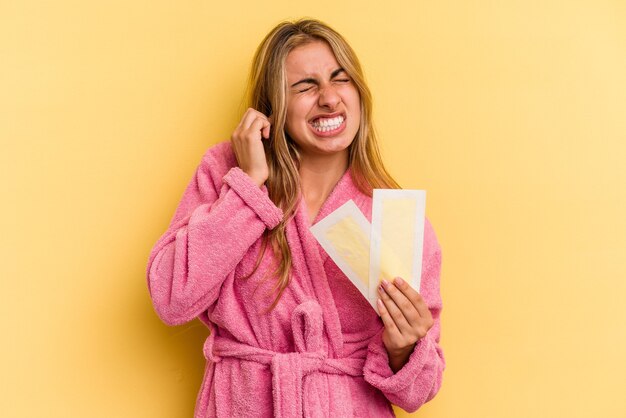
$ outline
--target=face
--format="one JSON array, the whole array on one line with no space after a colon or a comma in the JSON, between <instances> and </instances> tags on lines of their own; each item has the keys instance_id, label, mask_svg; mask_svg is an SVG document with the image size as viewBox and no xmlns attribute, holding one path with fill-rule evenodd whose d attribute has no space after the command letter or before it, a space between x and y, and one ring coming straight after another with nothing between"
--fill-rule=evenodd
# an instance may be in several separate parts
<instances>
[{"instance_id":1,"label":"face","mask_svg":"<svg viewBox=\"0 0 626 418\"><path fill-rule=\"evenodd\" d=\"M285 67L288 86L287 103L287 115L285 129L289 136L298 144L302 157L330 155L343 152L347 154L349 146L354 139L359 128L360 118L360 99L358 91L352 80L338 63L330 47L324 41L316 41L295 48L287 55Z\"/></svg>"}]
</instances>

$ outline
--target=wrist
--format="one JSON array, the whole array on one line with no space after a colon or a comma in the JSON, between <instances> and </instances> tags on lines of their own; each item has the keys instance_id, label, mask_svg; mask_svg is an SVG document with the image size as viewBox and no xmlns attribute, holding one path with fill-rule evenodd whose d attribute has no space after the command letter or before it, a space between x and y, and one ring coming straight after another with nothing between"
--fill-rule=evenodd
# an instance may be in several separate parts
<instances>
[{"instance_id":1,"label":"wrist","mask_svg":"<svg viewBox=\"0 0 626 418\"><path fill-rule=\"evenodd\" d=\"M414 349L416 344L415 343L409 346L399 349L388 351L389 363L390 367L394 373L398 372L408 361Z\"/></svg>"},{"instance_id":2,"label":"wrist","mask_svg":"<svg viewBox=\"0 0 626 418\"><path fill-rule=\"evenodd\" d=\"M254 172L243 171L252 179L252 181L255 183L260 187L264 184L267 179L267 176L260 175Z\"/></svg>"}]
</instances>

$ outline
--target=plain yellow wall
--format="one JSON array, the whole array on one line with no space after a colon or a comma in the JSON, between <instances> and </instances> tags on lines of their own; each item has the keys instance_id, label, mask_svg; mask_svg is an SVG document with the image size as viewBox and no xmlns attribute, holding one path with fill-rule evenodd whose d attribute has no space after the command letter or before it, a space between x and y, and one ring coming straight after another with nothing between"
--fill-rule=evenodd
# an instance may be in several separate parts
<instances>
[{"instance_id":1,"label":"plain yellow wall","mask_svg":"<svg viewBox=\"0 0 626 418\"><path fill-rule=\"evenodd\" d=\"M444 302L442 344L448 362L440 395L413 415L432 418L626 417L626 308L626 218L626 3L622 1L516 1L295 2L123 1L90 2L62 0L49 2L3 0L0 4L0 179L2 202L0 207L1 351L0 415L4 417L191 417L204 366L201 348L207 331L199 321L172 328L161 323L152 308L144 278L148 253L165 228L203 152L214 143L228 139L239 118L245 77L255 46L272 26L284 19L309 15L326 21L346 36L361 58L375 98L375 114L388 167L406 188L427 189L427 210L443 249L442 293Z\"/></svg>"}]
</instances>

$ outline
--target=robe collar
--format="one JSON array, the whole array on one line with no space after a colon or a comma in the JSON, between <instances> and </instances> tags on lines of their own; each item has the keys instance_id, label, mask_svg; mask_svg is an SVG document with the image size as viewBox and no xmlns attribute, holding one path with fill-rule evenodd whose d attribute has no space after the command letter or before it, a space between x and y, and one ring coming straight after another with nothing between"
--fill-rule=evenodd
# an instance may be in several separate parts
<instances>
[{"instance_id":1,"label":"robe collar","mask_svg":"<svg viewBox=\"0 0 626 418\"><path fill-rule=\"evenodd\" d=\"M324 265L329 256L321 247L310 230L311 224L309 224L307 206L302 196L294 218L303 249L305 267L309 274L310 283L318 301L322 308L324 323L333 351L337 357L342 357L343 349L343 339L338 312L330 288ZM339 180L321 207L314 221L313 225L331 213L350 199L354 200L358 207L362 207L364 199L369 197L360 191L354 182L352 175L352 171L349 167Z\"/></svg>"}]
</instances>

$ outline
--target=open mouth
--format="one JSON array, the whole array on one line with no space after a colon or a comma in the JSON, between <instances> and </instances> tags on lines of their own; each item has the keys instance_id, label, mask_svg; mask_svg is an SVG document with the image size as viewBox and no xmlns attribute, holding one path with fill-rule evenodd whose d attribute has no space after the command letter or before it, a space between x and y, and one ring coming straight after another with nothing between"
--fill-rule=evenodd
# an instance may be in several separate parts
<instances>
[{"instance_id":1,"label":"open mouth","mask_svg":"<svg viewBox=\"0 0 626 418\"><path fill-rule=\"evenodd\" d=\"M316 133L324 134L327 133L333 133L343 128L345 120L345 115L339 115L331 118L318 118L311 122L310 121L310 125Z\"/></svg>"}]
</instances>

